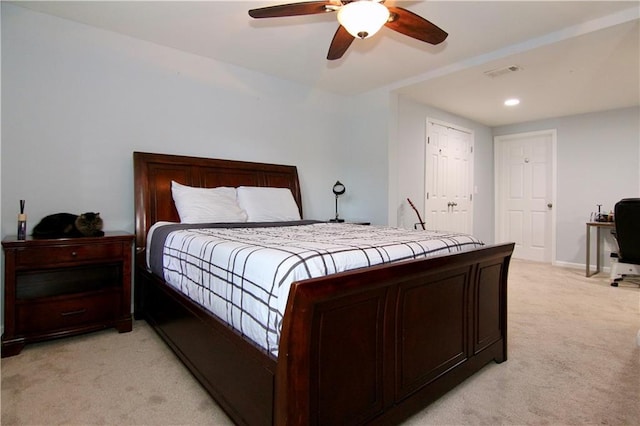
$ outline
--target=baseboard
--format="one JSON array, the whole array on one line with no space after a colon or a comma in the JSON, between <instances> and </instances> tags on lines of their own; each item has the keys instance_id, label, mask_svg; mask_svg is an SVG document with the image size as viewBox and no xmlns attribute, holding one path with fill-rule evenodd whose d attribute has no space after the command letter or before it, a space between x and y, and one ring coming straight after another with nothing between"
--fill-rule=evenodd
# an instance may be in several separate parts
<instances>
[{"instance_id":1,"label":"baseboard","mask_svg":"<svg viewBox=\"0 0 640 426\"><path fill-rule=\"evenodd\" d=\"M582 264L570 262L561 261L557 261L557 260L552 262L552 265L555 266L564 267L574 269L584 269L586 265Z\"/></svg>"},{"instance_id":2,"label":"baseboard","mask_svg":"<svg viewBox=\"0 0 640 426\"><path fill-rule=\"evenodd\" d=\"M551 263L554 266L564 267L574 269L581 269L585 270L586 267L585 264L561 261L555 261ZM601 268L601 273L610 273L612 267L608 266L604 266L602 267ZM592 271L595 271L595 267L596 266L592 265Z\"/></svg>"}]
</instances>

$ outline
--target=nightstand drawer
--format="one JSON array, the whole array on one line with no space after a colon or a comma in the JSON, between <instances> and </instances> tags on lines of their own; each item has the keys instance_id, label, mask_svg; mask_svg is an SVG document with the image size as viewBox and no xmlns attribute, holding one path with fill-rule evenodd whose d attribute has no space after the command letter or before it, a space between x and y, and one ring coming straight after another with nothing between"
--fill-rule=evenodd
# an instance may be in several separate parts
<instances>
[{"instance_id":1,"label":"nightstand drawer","mask_svg":"<svg viewBox=\"0 0 640 426\"><path fill-rule=\"evenodd\" d=\"M99 259L102 260L122 257L123 253L123 244L95 244L91 245L66 245L51 247L41 247L18 250L16 256L16 268L36 266L42 267L71 262L80 262Z\"/></svg>"},{"instance_id":2,"label":"nightstand drawer","mask_svg":"<svg viewBox=\"0 0 640 426\"><path fill-rule=\"evenodd\" d=\"M58 301L46 300L30 302L16 305L16 334L20 335L24 333L32 334L42 332L49 332L57 330L69 330L75 327L86 326L115 319L118 309L118 293L114 291L107 291L94 294L75 297L68 297Z\"/></svg>"}]
</instances>

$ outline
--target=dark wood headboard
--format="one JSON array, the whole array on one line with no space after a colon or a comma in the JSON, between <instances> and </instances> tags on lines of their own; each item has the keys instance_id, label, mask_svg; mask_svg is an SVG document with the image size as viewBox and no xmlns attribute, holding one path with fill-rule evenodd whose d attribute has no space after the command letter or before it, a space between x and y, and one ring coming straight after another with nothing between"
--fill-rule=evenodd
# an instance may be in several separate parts
<instances>
[{"instance_id":1,"label":"dark wood headboard","mask_svg":"<svg viewBox=\"0 0 640 426\"><path fill-rule=\"evenodd\" d=\"M146 235L150 227L157 221L180 221L171 193L171 181L195 187L209 187L228 186L232 187L247 186L284 187L292 191L302 217L302 203L297 168L292 166L184 156L138 152L133 152L134 172L135 218L136 245L137 251L146 247Z\"/></svg>"}]
</instances>

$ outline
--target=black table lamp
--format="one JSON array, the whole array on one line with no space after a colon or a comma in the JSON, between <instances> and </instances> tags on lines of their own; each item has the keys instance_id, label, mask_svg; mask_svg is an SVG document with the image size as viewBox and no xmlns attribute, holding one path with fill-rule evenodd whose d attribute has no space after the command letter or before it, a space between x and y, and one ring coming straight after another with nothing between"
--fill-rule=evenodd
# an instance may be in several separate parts
<instances>
[{"instance_id":1,"label":"black table lamp","mask_svg":"<svg viewBox=\"0 0 640 426\"><path fill-rule=\"evenodd\" d=\"M334 185L332 190L335 195L335 219L331 219L330 222L340 222L338 223L344 222L344 219L340 219L338 213L338 197L343 194L344 194L346 190L344 185L339 181L337 181Z\"/></svg>"}]
</instances>

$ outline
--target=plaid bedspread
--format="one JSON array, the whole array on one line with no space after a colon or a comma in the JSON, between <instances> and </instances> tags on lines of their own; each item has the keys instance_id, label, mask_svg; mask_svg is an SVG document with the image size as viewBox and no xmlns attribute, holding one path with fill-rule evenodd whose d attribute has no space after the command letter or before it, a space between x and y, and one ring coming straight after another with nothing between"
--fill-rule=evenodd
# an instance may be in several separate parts
<instances>
[{"instance_id":1,"label":"plaid bedspread","mask_svg":"<svg viewBox=\"0 0 640 426\"><path fill-rule=\"evenodd\" d=\"M282 226L267 226L245 227L180 229L180 225L174 230L169 229L154 236L150 248L161 251L162 265L151 268L172 286L226 322L232 327L270 353L277 357L281 326L291 282L374 265L460 251L481 246L482 242L468 235L349 224L293 222Z\"/></svg>"}]
</instances>

